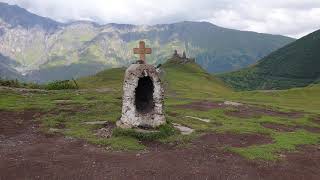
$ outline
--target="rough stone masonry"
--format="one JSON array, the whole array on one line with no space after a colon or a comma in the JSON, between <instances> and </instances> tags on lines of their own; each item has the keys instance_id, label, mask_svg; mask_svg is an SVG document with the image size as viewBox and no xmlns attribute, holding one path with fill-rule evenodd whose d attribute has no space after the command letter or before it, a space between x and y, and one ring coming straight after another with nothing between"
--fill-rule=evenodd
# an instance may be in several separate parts
<instances>
[{"instance_id":1,"label":"rough stone masonry","mask_svg":"<svg viewBox=\"0 0 320 180\"><path fill-rule=\"evenodd\" d=\"M145 48L145 44L142 40L139 44L139 48L135 48L134 51L135 54L140 54L140 60L135 64L130 65L127 69L125 73L123 88L123 94L122 115L120 119L117 123L118 126L124 128L153 128L165 123L164 106L164 90L162 86L159 74L154 66L145 63L145 54L151 54L151 48Z\"/></svg>"}]
</instances>

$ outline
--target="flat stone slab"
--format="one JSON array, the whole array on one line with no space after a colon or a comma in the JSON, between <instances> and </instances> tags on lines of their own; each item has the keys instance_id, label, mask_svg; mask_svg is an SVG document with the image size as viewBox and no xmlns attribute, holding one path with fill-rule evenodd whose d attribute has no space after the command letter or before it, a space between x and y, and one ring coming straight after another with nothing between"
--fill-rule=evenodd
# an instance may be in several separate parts
<instances>
[{"instance_id":1,"label":"flat stone slab","mask_svg":"<svg viewBox=\"0 0 320 180\"><path fill-rule=\"evenodd\" d=\"M205 122L209 123L211 120L209 119L204 119L197 117L189 116L185 116L186 118L190 118L194 119Z\"/></svg>"},{"instance_id":2,"label":"flat stone slab","mask_svg":"<svg viewBox=\"0 0 320 180\"><path fill-rule=\"evenodd\" d=\"M49 132L54 133L60 133L66 130L66 129L50 128L49 127Z\"/></svg>"},{"instance_id":3,"label":"flat stone slab","mask_svg":"<svg viewBox=\"0 0 320 180\"><path fill-rule=\"evenodd\" d=\"M183 126L179 124L175 123L172 123L174 127L180 131L182 133L180 134L187 135L188 135L192 133L193 131L194 133L194 129L188 128L190 127Z\"/></svg>"},{"instance_id":4,"label":"flat stone slab","mask_svg":"<svg viewBox=\"0 0 320 180\"><path fill-rule=\"evenodd\" d=\"M226 101L222 104L226 105L235 106L241 106L244 104L240 103L231 101Z\"/></svg>"},{"instance_id":5,"label":"flat stone slab","mask_svg":"<svg viewBox=\"0 0 320 180\"><path fill-rule=\"evenodd\" d=\"M135 132L144 133L157 133L161 131L155 130L141 129L134 129Z\"/></svg>"},{"instance_id":6,"label":"flat stone slab","mask_svg":"<svg viewBox=\"0 0 320 180\"><path fill-rule=\"evenodd\" d=\"M94 90L96 90L96 91L100 93L109 92L113 91L113 89L111 88L99 88Z\"/></svg>"},{"instance_id":7,"label":"flat stone slab","mask_svg":"<svg viewBox=\"0 0 320 180\"><path fill-rule=\"evenodd\" d=\"M93 121L91 122L85 122L82 124L91 125L102 125L108 122L109 121Z\"/></svg>"},{"instance_id":8,"label":"flat stone slab","mask_svg":"<svg viewBox=\"0 0 320 180\"><path fill-rule=\"evenodd\" d=\"M74 101L70 100L68 100L58 99L53 101L56 103L71 103Z\"/></svg>"}]
</instances>

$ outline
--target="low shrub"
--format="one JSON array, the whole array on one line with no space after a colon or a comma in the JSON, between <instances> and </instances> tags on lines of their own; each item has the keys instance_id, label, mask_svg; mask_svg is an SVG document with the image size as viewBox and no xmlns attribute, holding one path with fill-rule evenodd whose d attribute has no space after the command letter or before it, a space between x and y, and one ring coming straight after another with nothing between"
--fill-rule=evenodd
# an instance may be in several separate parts
<instances>
[{"instance_id":1,"label":"low shrub","mask_svg":"<svg viewBox=\"0 0 320 180\"><path fill-rule=\"evenodd\" d=\"M35 84L37 83L32 83L20 82L20 81L16 79L14 80L9 80L1 79L0 77L0 86L3 86L17 88L21 88L38 89L42 89L43 87L43 85Z\"/></svg>"},{"instance_id":2,"label":"low shrub","mask_svg":"<svg viewBox=\"0 0 320 180\"><path fill-rule=\"evenodd\" d=\"M16 87L21 87L22 84L16 79L17 80L8 80L0 79L0 84L1 86Z\"/></svg>"},{"instance_id":3,"label":"low shrub","mask_svg":"<svg viewBox=\"0 0 320 180\"><path fill-rule=\"evenodd\" d=\"M45 89L50 90L56 90L71 89L78 89L78 87L75 81L73 80L74 81L68 80L65 80L61 81L56 81L49 83L45 86Z\"/></svg>"}]
</instances>

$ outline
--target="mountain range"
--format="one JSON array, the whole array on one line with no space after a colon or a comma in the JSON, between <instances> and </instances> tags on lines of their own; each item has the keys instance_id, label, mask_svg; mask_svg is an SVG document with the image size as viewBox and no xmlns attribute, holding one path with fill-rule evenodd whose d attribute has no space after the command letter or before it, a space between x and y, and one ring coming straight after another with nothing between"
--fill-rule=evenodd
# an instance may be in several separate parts
<instances>
[{"instance_id":1,"label":"mountain range","mask_svg":"<svg viewBox=\"0 0 320 180\"><path fill-rule=\"evenodd\" d=\"M11 59L0 54L0 79L18 79L23 80L23 77L11 66L15 66L17 65L15 61Z\"/></svg>"},{"instance_id":2,"label":"mountain range","mask_svg":"<svg viewBox=\"0 0 320 180\"><path fill-rule=\"evenodd\" d=\"M162 63L171 56L175 49L181 53L185 51L187 56L195 58L197 63L210 73L225 72L240 69L256 62L273 51L296 40L295 39L279 35L274 35L228 29L217 26L207 22L192 22L188 21L170 24L148 25L111 24L100 25L93 22L79 21L67 23L62 23L30 13L26 10L15 5L9 5L5 3L0 3L0 54L11 62L0 66L3 69L9 69L15 75L9 75L15 78L19 76L31 81L44 82L59 79L68 79L93 74L107 68L126 66L138 59L132 52L132 48L137 47L139 40L145 40L147 45L153 49L153 54L147 57L148 63L157 64Z\"/></svg>"},{"instance_id":3,"label":"mountain range","mask_svg":"<svg viewBox=\"0 0 320 180\"><path fill-rule=\"evenodd\" d=\"M320 82L320 30L318 30L276 51L261 60L256 64L250 67L237 71L219 75L222 79L236 89L245 90L268 89L286 89L296 87L301 87Z\"/></svg>"}]
</instances>

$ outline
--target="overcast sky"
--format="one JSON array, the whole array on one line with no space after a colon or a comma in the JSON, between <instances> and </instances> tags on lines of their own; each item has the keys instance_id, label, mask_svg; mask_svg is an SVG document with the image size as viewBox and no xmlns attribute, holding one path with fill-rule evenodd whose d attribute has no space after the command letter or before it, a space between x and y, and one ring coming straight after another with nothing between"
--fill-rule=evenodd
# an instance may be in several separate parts
<instances>
[{"instance_id":1,"label":"overcast sky","mask_svg":"<svg viewBox=\"0 0 320 180\"><path fill-rule=\"evenodd\" d=\"M234 29L254 31L263 33L280 34L297 38L303 36L320 28L320 0L0 0L12 4L16 4L30 11L39 15L49 17L56 20L64 22L72 20L88 20L95 21L101 24L110 23L153 24L169 23L187 20L194 21L207 21L220 26Z\"/></svg>"}]
</instances>

